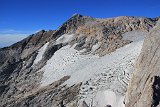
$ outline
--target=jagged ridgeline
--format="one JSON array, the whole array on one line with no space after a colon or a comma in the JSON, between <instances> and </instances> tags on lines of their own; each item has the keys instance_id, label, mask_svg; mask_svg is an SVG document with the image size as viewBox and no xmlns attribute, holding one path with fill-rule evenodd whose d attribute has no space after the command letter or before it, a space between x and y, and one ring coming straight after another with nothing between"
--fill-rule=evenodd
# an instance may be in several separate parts
<instances>
[{"instance_id":1,"label":"jagged ridgeline","mask_svg":"<svg viewBox=\"0 0 160 107\"><path fill-rule=\"evenodd\" d=\"M123 101L130 76L133 72L134 63L139 54L145 37L148 33L150 29L154 27L157 22L158 18L129 17L125 16L105 19L95 18L75 14L56 30L51 30L47 31L43 30L24 39L8 47L2 48L0 50L0 106L3 107L65 107L90 106L103 107L107 106L120 107L124 106Z\"/></svg>"}]
</instances>

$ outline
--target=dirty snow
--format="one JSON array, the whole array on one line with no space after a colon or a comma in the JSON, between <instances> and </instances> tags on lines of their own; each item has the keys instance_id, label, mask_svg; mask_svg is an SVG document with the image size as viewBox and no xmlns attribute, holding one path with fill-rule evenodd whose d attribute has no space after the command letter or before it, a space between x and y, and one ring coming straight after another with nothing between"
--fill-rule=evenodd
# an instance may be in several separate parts
<instances>
[{"instance_id":1,"label":"dirty snow","mask_svg":"<svg viewBox=\"0 0 160 107\"><path fill-rule=\"evenodd\" d=\"M43 75L42 82L41 82L43 87L55 81L60 79L64 76L71 75L71 79L73 79L67 84L71 86L72 85L80 82L84 80L89 78L91 73L91 71L87 72L83 70L83 71L81 70L89 66L86 65L88 65L95 61L98 57L99 56L87 55L80 55L82 54L78 51L73 48L75 47L71 47L68 45L64 47L63 47L59 50L55 52L55 53L52 57L52 58L47 61L47 63L41 70L45 71ZM81 76L77 75L77 74L79 71ZM87 73L88 75L85 74Z\"/></svg>"},{"instance_id":2,"label":"dirty snow","mask_svg":"<svg viewBox=\"0 0 160 107\"><path fill-rule=\"evenodd\" d=\"M145 37L148 33L147 31L143 31L139 30L140 31L133 31L127 32L122 35L124 40L138 41L144 39Z\"/></svg>"},{"instance_id":3,"label":"dirty snow","mask_svg":"<svg viewBox=\"0 0 160 107\"><path fill-rule=\"evenodd\" d=\"M82 55L81 52L74 49L74 46L72 47L69 45L63 47L57 51L55 53L47 62L46 65L40 70L44 71L43 78L42 76L41 86L45 86L63 77L68 75L72 77L64 83L70 86L77 83L82 82L82 84L79 96L81 101L85 100L90 107L93 106L100 107L97 105L101 103L103 103L98 100L98 104L97 102L96 97L97 97L97 93L102 91L103 92L106 99L105 101L109 103L114 107L125 107L122 103L124 94L125 94L127 85L133 70L134 63L140 53L142 46L144 38L143 36L138 39L134 38L132 43L129 44L116 50L116 51L106 55L102 57L100 57L96 55L88 54L90 55ZM70 39L60 39L56 41L58 42L57 43L65 42L66 41ZM114 97L113 101L110 101L109 98L107 100L106 96L110 96ZM136 34L134 33L127 37L126 35L126 39L130 39L131 35L131 37ZM107 91L105 90L110 90L113 92ZM136 33L137 36L140 33ZM122 106L116 106L120 104ZM99 46L94 46L97 47Z\"/></svg>"},{"instance_id":4,"label":"dirty snow","mask_svg":"<svg viewBox=\"0 0 160 107\"><path fill-rule=\"evenodd\" d=\"M81 100L85 100L90 107L91 107L91 102L94 104L92 105L97 107L95 97L97 92L101 90L107 90L109 89L115 92L116 96L123 97L126 91L126 89L128 82L130 78L130 73L131 75L133 70L135 59L136 61L137 57L140 53L141 48L143 43L143 40L140 41L134 42L133 42L123 47L118 49L114 52L109 55L106 55L97 59L91 64L87 66L89 66L88 68L90 69L82 69L84 70L88 72L88 71L92 71L92 74L88 80L89 81L83 81L82 87L79 95ZM72 78L67 81L73 81ZM78 74L82 75L79 73L77 73L78 76ZM117 107L116 105L115 107Z\"/></svg>"},{"instance_id":5,"label":"dirty snow","mask_svg":"<svg viewBox=\"0 0 160 107\"><path fill-rule=\"evenodd\" d=\"M96 44L92 46L92 50L93 52L97 50L100 46L97 42Z\"/></svg>"},{"instance_id":6,"label":"dirty snow","mask_svg":"<svg viewBox=\"0 0 160 107\"><path fill-rule=\"evenodd\" d=\"M101 91L97 92L95 102L96 102L96 106L99 107L106 107L106 105L111 105L113 107L125 107L125 105L123 103L124 97L122 96L117 96L116 93L110 90L104 90L106 91Z\"/></svg>"},{"instance_id":7,"label":"dirty snow","mask_svg":"<svg viewBox=\"0 0 160 107\"><path fill-rule=\"evenodd\" d=\"M65 43L69 42L69 41L73 39L71 38L75 35L73 34L65 34L61 36L56 40L56 44Z\"/></svg>"},{"instance_id":8,"label":"dirty snow","mask_svg":"<svg viewBox=\"0 0 160 107\"><path fill-rule=\"evenodd\" d=\"M41 47L38 51L38 55L37 55L35 60L34 61L33 65L36 64L41 60L44 53L49 43L48 41L46 44Z\"/></svg>"}]
</instances>

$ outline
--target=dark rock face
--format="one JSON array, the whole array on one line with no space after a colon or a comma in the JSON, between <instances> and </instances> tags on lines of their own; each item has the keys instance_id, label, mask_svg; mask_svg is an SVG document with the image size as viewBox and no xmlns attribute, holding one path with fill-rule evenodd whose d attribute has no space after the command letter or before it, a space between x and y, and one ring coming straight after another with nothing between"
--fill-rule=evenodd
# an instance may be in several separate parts
<instances>
[{"instance_id":1,"label":"dark rock face","mask_svg":"<svg viewBox=\"0 0 160 107\"><path fill-rule=\"evenodd\" d=\"M62 47L63 47L63 44L57 44L59 45L55 45L48 48L45 52L43 58L44 60L48 60L52 57L54 53Z\"/></svg>"},{"instance_id":2,"label":"dark rock face","mask_svg":"<svg viewBox=\"0 0 160 107\"><path fill-rule=\"evenodd\" d=\"M111 105L107 105L106 107L113 107Z\"/></svg>"},{"instance_id":3,"label":"dark rock face","mask_svg":"<svg viewBox=\"0 0 160 107\"><path fill-rule=\"evenodd\" d=\"M154 79L153 86L152 84L153 94L153 101L151 105L151 107L155 107L159 105L160 101L160 77L159 76L155 76Z\"/></svg>"},{"instance_id":4,"label":"dark rock face","mask_svg":"<svg viewBox=\"0 0 160 107\"><path fill-rule=\"evenodd\" d=\"M147 38L145 39L141 53L136 64L136 70L134 73L128 88L126 98L126 107L160 107L160 103L159 105L160 99L160 83L160 71L159 73L160 67L160 59L159 61L160 55L160 26L158 22L157 26L152 29L149 34Z\"/></svg>"},{"instance_id":5,"label":"dark rock face","mask_svg":"<svg viewBox=\"0 0 160 107\"><path fill-rule=\"evenodd\" d=\"M8 47L0 49L0 106L3 107L57 107L66 106L73 102L77 104L79 90L81 85L81 83L70 86L62 85L65 81L69 79L69 76L64 77L56 81L49 85L44 87L40 87L41 81L43 74L43 70L42 72L38 72L54 54L58 50L64 46L68 44L73 45L77 43L75 49L80 50L86 48L89 53L91 50L92 46L98 43L102 43L95 53L102 55L112 52L121 47L131 42L131 41L127 40L123 40L122 34L129 31L140 30L149 31L156 23L157 19L153 19L130 17L121 17L109 19L98 19L87 17L78 14L72 15L72 17L56 30L45 31L43 30L35 34L31 35L25 39ZM72 41L68 43L64 43L56 44L56 40L61 36L66 33L71 34L71 33L75 34ZM45 43L49 43L41 61L34 65L34 61L38 53L38 51ZM154 103L157 104L157 102Z\"/></svg>"}]
</instances>

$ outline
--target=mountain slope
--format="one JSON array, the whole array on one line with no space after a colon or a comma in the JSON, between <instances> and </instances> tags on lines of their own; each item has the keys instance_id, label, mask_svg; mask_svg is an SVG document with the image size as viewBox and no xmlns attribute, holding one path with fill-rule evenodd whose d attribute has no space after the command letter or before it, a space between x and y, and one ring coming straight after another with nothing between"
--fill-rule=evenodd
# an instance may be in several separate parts
<instances>
[{"instance_id":1,"label":"mountain slope","mask_svg":"<svg viewBox=\"0 0 160 107\"><path fill-rule=\"evenodd\" d=\"M142 46L144 37L148 34L148 31L157 23L157 19L144 18L140 17L120 17L104 19L97 19L76 14L75 14L61 26L57 30L49 31L45 31L43 30L11 46L0 49L0 82L0 106L9 107L9 106L20 107L35 107L40 106L55 107L62 106L74 107L77 105L84 105L86 104L90 106L102 106L111 105L115 107L119 106L118 101L123 106L123 99L130 76L133 70L134 62L139 54ZM115 96L112 102L106 97ZM99 100L100 96L103 96L104 100Z\"/></svg>"}]
</instances>

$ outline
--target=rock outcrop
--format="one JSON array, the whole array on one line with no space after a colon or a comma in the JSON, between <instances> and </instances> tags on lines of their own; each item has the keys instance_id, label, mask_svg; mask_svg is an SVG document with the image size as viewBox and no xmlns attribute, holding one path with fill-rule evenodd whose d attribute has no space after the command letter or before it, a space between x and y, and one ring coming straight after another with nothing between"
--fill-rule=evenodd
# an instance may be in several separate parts
<instances>
[{"instance_id":1,"label":"rock outcrop","mask_svg":"<svg viewBox=\"0 0 160 107\"><path fill-rule=\"evenodd\" d=\"M96 44L99 44L99 48L94 52L99 55L102 56L109 53L114 51L119 48L122 47L127 44L131 43L131 41L121 39L124 37L121 35L127 32L139 30L145 31L149 31L155 24L156 19L148 19L140 17L127 17L123 16L121 17L112 18L104 19L96 19L89 21L86 23L78 27L75 32L76 32L77 35L76 35L74 40L73 43L78 43L76 47L76 49L80 50L85 48L87 53L88 52L91 51L91 47Z\"/></svg>"},{"instance_id":2,"label":"rock outcrop","mask_svg":"<svg viewBox=\"0 0 160 107\"><path fill-rule=\"evenodd\" d=\"M151 30L149 34L146 38L144 42L142 50L140 55L137 61L135 71L132 78L127 91L126 100L126 107L160 107L160 58L160 23L156 23L158 24Z\"/></svg>"}]
</instances>

